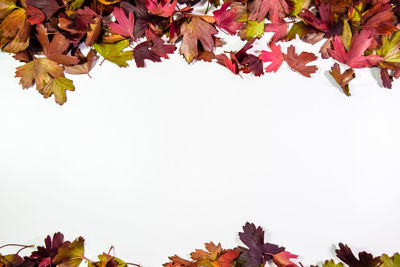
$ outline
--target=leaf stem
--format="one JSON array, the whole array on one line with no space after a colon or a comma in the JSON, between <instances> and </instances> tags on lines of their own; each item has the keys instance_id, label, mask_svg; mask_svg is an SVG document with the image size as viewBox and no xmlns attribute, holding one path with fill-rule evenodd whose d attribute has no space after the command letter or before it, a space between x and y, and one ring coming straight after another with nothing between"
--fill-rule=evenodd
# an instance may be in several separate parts
<instances>
[{"instance_id":1,"label":"leaf stem","mask_svg":"<svg viewBox=\"0 0 400 267\"><path fill-rule=\"evenodd\" d=\"M136 267L141 267L141 265L133 263L127 262L126 263L127 265L138 266Z\"/></svg>"}]
</instances>

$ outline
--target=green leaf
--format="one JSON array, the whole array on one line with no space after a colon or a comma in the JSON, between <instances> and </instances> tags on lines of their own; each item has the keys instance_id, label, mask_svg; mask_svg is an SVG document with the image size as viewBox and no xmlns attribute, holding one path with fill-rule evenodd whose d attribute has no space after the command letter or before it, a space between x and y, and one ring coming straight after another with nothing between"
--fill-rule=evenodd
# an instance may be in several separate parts
<instances>
[{"instance_id":1,"label":"green leaf","mask_svg":"<svg viewBox=\"0 0 400 267\"><path fill-rule=\"evenodd\" d=\"M386 36L383 37L382 42L382 46L377 51L378 55L382 56L383 57L385 62L400 63L400 31L396 31L390 38Z\"/></svg>"},{"instance_id":2,"label":"green leaf","mask_svg":"<svg viewBox=\"0 0 400 267\"><path fill-rule=\"evenodd\" d=\"M62 247L58 250L58 254L54 257L53 262L55 264L59 267L78 267L82 261L84 254L84 239L83 237L79 237L72 242L68 246ZM61 83L68 85L68 82L64 81Z\"/></svg>"},{"instance_id":3,"label":"green leaf","mask_svg":"<svg viewBox=\"0 0 400 267\"><path fill-rule=\"evenodd\" d=\"M392 256L394 257L389 257L389 256L385 254L381 256L381 260L382 264L380 267L400 267L400 254L398 253L396 253Z\"/></svg>"},{"instance_id":4,"label":"green leaf","mask_svg":"<svg viewBox=\"0 0 400 267\"><path fill-rule=\"evenodd\" d=\"M323 265L323 267L343 267L343 264L341 263L336 264L333 260L329 260L329 262L327 259Z\"/></svg>"},{"instance_id":5,"label":"green leaf","mask_svg":"<svg viewBox=\"0 0 400 267\"><path fill-rule=\"evenodd\" d=\"M121 51L124 49L128 47L129 45L129 40L123 40L116 43L110 44L95 44L93 45L94 49L102 55L104 59L116 64L121 67L125 67L129 66L127 62L128 60L132 60L133 58L133 52L132 50L126 51Z\"/></svg>"},{"instance_id":6,"label":"green leaf","mask_svg":"<svg viewBox=\"0 0 400 267\"><path fill-rule=\"evenodd\" d=\"M255 37L262 37L264 33L264 21L259 22L255 21L247 21L246 25L244 27L240 32L239 34L242 40L248 40L248 41L254 38Z\"/></svg>"}]
</instances>

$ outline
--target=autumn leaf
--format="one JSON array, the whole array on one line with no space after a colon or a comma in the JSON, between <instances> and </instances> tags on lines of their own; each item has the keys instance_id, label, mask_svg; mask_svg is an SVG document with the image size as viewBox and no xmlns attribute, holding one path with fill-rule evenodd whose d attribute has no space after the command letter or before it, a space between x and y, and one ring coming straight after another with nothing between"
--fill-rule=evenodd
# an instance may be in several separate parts
<instances>
[{"instance_id":1,"label":"autumn leaf","mask_svg":"<svg viewBox=\"0 0 400 267\"><path fill-rule=\"evenodd\" d=\"M55 34L51 42L49 41L47 31L42 24L36 27L38 32L37 37L40 43L47 58L56 62L63 65L69 66L77 64L80 60L74 56L69 56L64 54L68 48L70 44L67 40L62 34L58 33Z\"/></svg>"},{"instance_id":2,"label":"autumn leaf","mask_svg":"<svg viewBox=\"0 0 400 267\"><path fill-rule=\"evenodd\" d=\"M5 18L16 8L17 8L16 1L17 0L0 0L0 18L1 20Z\"/></svg>"},{"instance_id":3,"label":"autumn leaf","mask_svg":"<svg viewBox=\"0 0 400 267\"><path fill-rule=\"evenodd\" d=\"M239 72L239 70L237 60L233 59L232 58L232 54L234 53L231 53L231 58L228 58L225 54L216 55L215 58L217 59L217 63L224 66L230 70L235 74L238 74Z\"/></svg>"},{"instance_id":4,"label":"autumn leaf","mask_svg":"<svg viewBox=\"0 0 400 267\"><path fill-rule=\"evenodd\" d=\"M20 82L23 88L28 88L36 84L36 89L40 91L44 88L45 84L51 80L51 79L60 77L64 77L64 73L62 67L55 62L47 58L36 58L22 66L18 67L16 72L16 76L21 78Z\"/></svg>"},{"instance_id":5,"label":"autumn leaf","mask_svg":"<svg viewBox=\"0 0 400 267\"><path fill-rule=\"evenodd\" d=\"M378 55L364 55L365 51L369 48L373 40L373 37L371 37L371 33L367 31L361 31L360 33L356 33L353 37L349 51L346 51L342 41L340 37L336 36L335 37L332 43L333 45L333 49L328 49L329 54L335 59L342 63L346 64L353 68L362 68L374 66L378 63L384 59Z\"/></svg>"},{"instance_id":6,"label":"autumn leaf","mask_svg":"<svg viewBox=\"0 0 400 267\"><path fill-rule=\"evenodd\" d=\"M171 262L169 262L163 265L165 267L199 267L197 264L191 261L186 260L176 255L170 257L169 258Z\"/></svg>"},{"instance_id":7,"label":"autumn leaf","mask_svg":"<svg viewBox=\"0 0 400 267\"><path fill-rule=\"evenodd\" d=\"M49 235L45 238L44 243L45 241L45 246L38 246L36 251L32 251L30 258L34 259L39 260L39 266L48 266L50 265L52 260L57 254L59 249L64 246L69 244L68 243L64 241L64 236L62 233L58 232L53 235L53 239Z\"/></svg>"},{"instance_id":8,"label":"autumn leaf","mask_svg":"<svg viewBox=\"0 0 400 267\"><path fill-rule=\"evenodd\" d=\"M292 262L290 259L296 259L298 256L286 251L283 251L279 253L273 255L273 262L279 267L298 267L298 265Z\"/></svg>"},{"instance_id":9,"label":"autumn leaf","mask_svg":"<svg viewBox=\"0 0 400 267\"><path fill-rule=\"evenodd\" d=\"M175 7L177 3L177 0L145 0L145 4L147 9L148 9L151 14L156 15L163 17L169 17L174 13Z\"/></svg>"},{"instance_id":10,"label":"autumn leaf","mask_svg":"<svg viewBox=\"0 0 400 267\"><path fill-rule=\"evenodd\" d=\"M240 38L243 40L248 40L248 41L254 38L254 37L258 37L259 38L263 36L265 27L264 25L264 21L260 22L254 21L247 21L245 25L241 30L239 33Z\"/></svg>"},{"instance_id":11,"label":"autumn leaf","mask_svg":"<svg viewBox=\"0 0 400 267\"><path fill-rule=\"evenodd\" d=\"M212 242L208 243L205 243L206 251L199 249L191 253L191 257L195 262L198 266L215 267L230 267L233 265L233 261L239 256L240 252L237 250L223 250L219 242L217 246Z\"/></svg>"},{"instance_id":12,"label":"autumn leaf","mask_svg":"<svg viewBox=\"0 0 400 267\"><path fill-rule=\"evenodd\" d=\"M233 35L239 30L243 27L243 22L241 22L237 21L239 15L235 8L231 8L227 10L231 5L231 3L227 2L221 6L219 10L214 11L213 13L216 23L221 29L225 30L228 34Z\"/></svg>"},{"instance_id":13,"label":"autumn leaf","mask_svg":"<svg viewBox=\"0 0 400 267\"><path fill-rule=\"evenodd\" d=\"M104 60L107 60L111 62L116 64L121 67L127 67L128 65L127 61L133 59L133 52L132 50L126 51L121 51L124 49L128 47L129 45L129 40L123 40L116 43L110 44L94 44L93 46L97 52L98 52L103 56Z\"/></svg>"},{"instance_id":14,"label":"autumn leaf","mask_svg":"<svg viewBox=\"0 0 400 267\"><path fill-rule=\"evenodd\" d=\"M259 267L261 264L265 264L265 262L272 259L272 255L276 254L283 251L285 249L274 244L264 242L264 231L261 227L257 227L251 223L246 223L243 227L243 232L239 233L240 240L247 246L247 248L239 247L242 253L239 258L241 261L245 262L247 267Z\"/></svg>"},{"instance_id":15,"label":"autumn leaf","mask_svg":"<svg viewBox=\"0 0 400 267\"><path fill-rule=\"evenodd\" d=\"M83 58L84 63L75 65L73 66L67 66L65 67L65 71L70 74L86 74L90 77L89 73L94 66L95 66L97 61L99 57L96 55L96 51L92 49L88 52L88 53L86 57Z\"/></svg>"},{"instance_id":16,"label":"autumn leaf","mask_svg":"<svg viewBox=\"0 0 400 267\"><path fill-rule=\"evenodd\" d=\"M322 267L344 267L342 263L340 263L336 264L333 260L326 260L323 265Z\"/></svg>"},{"instance_id":17,"label":"autumn leaf","mask_svg":"<svg viewBox=\"0 0 400 267\"><path fill-rule=\"evenodd\" d=\"M200 42L205 51L212 52L215 45L214 38L214 34L218 33L213 25L205 21L201 18L197 17L192 17L187 21L183 23L180 29L183 36L182 43L179 51L185 58L188 63L192 62L193 58L199 54L198 47L198 42Z\"/></svg>"},{"instance_id":18,"label":"autumn leaf","mask_svg":"<svg viewBox=\"0 0 400 267\"><path fill-rule=\"evenodd\" d=\"M30 26L27 20L26 12L23 8L18 8L11 13L1 22L0 27L0 46L3 51L7 52L16 53L25 49L29 46L30 34Z\"/></svg>"},{"instance_id":19,"label":"autumn leaf","mask_svg":"<svg viewBox=\"0 0 400 267\"><path fill-rule=\"evenodd\" d=\"M385 36L382 37L382 45L381 47L377 49L377 54L383 57L383 61L393 63L400 63L400 31L399 31L390 36L391 37Z\"/></svg>"},{"instance_id":20,"label":"autumn leaf","mask_svg":"<svg viewBox=\"0 0 400 267\"><path fill-rule=\"evenodd\" d=\"M31 25L37 25L42 23L45 19L45 14L39 9L35 7L31 6L30 6L26 9L26 13L28 17L27 20Z\"/></svg>"},{"instance_id":21,"label":"autumn leaf","mask_svg":"<svg viewBox=\"0 0 400 267\"><path fill-rule=\"evenodd\" d=\"M281 46L274 43L270 43L271 52L270 52L263 50L259 56L263 63L267 62L271 62L271 64L270 65L266 67L265 71L268 72L275 72L278 70L282 63L284 59L284 55L281 51Z\"/></svg>"},{"instance_id":22,"label":"autumn leaf","mask_svg":"<svg viewBox=\"0 0 400 267\"><path fill-rule=\"evenodd\" d=\"M66 90L73 91L75 90L72 80L62 77L57 77L59 78L54 78L47 83L41 92L45 98L47 98L54 94L55 100L59 105L61 105L65 103L67 99L66 94ZM67 261L59 264L56 266L74 267L78 267L80 263L78 264L78 258L73 258L75 259L70 259Z\"/></svg>"},{"instance_id":23,"label":"autumn leaf","mask_svg":"<svg viewBox=\"0 0 400 267\"><path fill-rule=\"evenodd\" d=\"M382 263L380 266L381 267L400 267L400 255L399 253L395 253L392 257L389 257L389 256L385 254L380 257L380 259Z\"/></svg>"},{"instance_id":24,"label":"autumn leaf","mask_svg":"<svg viewBox=\"0 0 400 267\"><path fill-rule=\"evenodd\" d=\"M336 249L336 253L337 257L350 267L375 267L379 266L379 258L372 257L374 256L364 251L358 254L359 258L358 260L354 255L352 251L348 246L343 244L344 243L339 243L339 249Z\"/></svg>"},{"instance_id":25,"label":"autumn leaf","mask_svg":"<svg viewBox=\"0 0 400 267\"><path fill-rule=\"evenodd\" d=\"M115 7L113 12L113 16L116 18L117 22L111 22L110 25L111 32L135 39L134 34L134 28L135 24L134 15L132 12L127 13L129 17L126 16L125 11L121 8Z\"/></svg>"},{"instance_id":26,"label":"autumn leaf","mask_svg":"<svg viewBox=\"0 0 400 267\"><path fill-rule=\"evenodd\" d=\"M28 7L31 6L35 7L41 10L45 14L47 19L51 18L61 7L58 3L57 0L26 0L26 3Z\"/></svg>"},{"instance_id":27,"label":"autumn leaf","mask_svg":"<svg viewBox=\"0 0 400 267\"><path fill-rule=\"evenodd\" d=\"M275 33L271 39L270 42L277 42L282 40L286 37L287 33L287 24L285 21L281 21L277 23L272 23L266 24L265 29L266 32L273 32Z\"/></svg>"},{"instance_id":28,"label":"autumn leaf","mask_svg":"<svg viewBox=\"0 0 400 267\"><path fill-rule=\"evenodd\" d=\"M105 5L111 5L119 2L122 0L96 0Z\"/></svg>"},{"instance_id":29,"label":"autumn leaf","mask_svg":"<svg viewBox=\"0 0 400 267\"><path fill-rule=\"evenodd\" d=\"M84 254L84 240L81 236L67 246L62 247L58 250L58 254L53 258L53 263L61 267L78 267L82 261ZM73 90L74 88L72 82L66 81L69 79L53 79L52 81L54 87L50 87L46 88L45 96L52 93L58 94L58 96L56 94L56 101L60 104L58 101L62 102L64 100L63 93L65 98L65 90ZM57 97L60 97L58 100L57 101ZM58 90L58 92L54 91Z\"/></svg>"},{"instance_id":30,"label":"autumn leaf","mask_svg":"<svg viewBox=\"0 0 400 267\"><path fill-rule=\"evenodd\" d=\"M317 59L317 58L313 53L303 52L301 54L297 55L295 51L295 48L292 44L287 50L287 54L283 55L285 60L291 68L294 71L298 72L304 76L309 77L311 77L311 74L316 72L319 69L314 65L309 66L305 65L307 64Z\"/></svg>"},{"instance_id":31,"label":"autumn leaf","mask_svg":"<svg viewBox=\"0 0 400 267\"><path fill-rule=\"evenodd\" d=\"M349 85L350 81L354 79L356 76L353 69L352 68L348 69L342 73L341 73L339 64L337 63L335 63L329 72L339 85L347 96L351 96L350 91Z\"/></svg>"},{"instance_id":32,"label":"autumn leaf","mask_svg":"<svg viewBox=\"0 0 400 267\"><path fill-rule=\"evenodd\" d=\"M289 13L289 7L286 0L255 0L249 3L250 14L249 15L249 20L256 20L260 22L264 21L267 14L269 15L269 19L274 23L276 23L284 18L285 14Z\"/></svg>"}]
</instances>

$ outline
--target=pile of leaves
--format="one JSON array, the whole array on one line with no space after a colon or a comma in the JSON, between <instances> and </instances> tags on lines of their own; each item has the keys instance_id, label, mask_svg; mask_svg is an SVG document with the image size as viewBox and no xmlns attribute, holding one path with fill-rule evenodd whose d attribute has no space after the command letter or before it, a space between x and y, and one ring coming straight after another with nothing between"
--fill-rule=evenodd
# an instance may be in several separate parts
<instances>
[{"instance_id":1,"label":"pile of leaves","mask_svg":"<svg viewBox=\"0 0 400 267\"><path fill-rule=\"evenodd\" d=\"M335 63L329 71L346 95L350 95L349 82L355 78L355 68L379 68L383 86L391 89L393 80L400 77L400 1L396 0L222 0L209 0L204 3L199 0L0 0L0 48L5 52L14 54L14 58L24 63L15 73L24 89L34 86L46 98L53 95L57 103L62 104L66 101L66 92L75 90L73 83L65 74L88 74L100 57L121 67L127 67L130 60L134 60L136 67L145 67L145 61L159 62L177 49L187 62L199 61L216 62L231 70L234 74L249 73L258 77L267 72L276 72L284 61L296 72L310 78L318 69L316 65L308 65L319 57L311 52L299 51L292 45L283 52L279 42L286 42L298 38L310 44L321 43L320 58L332 58L349 67L342 71L340 65ZM216 48L224 45L223 35L235 35L247 42L241 50L216 54ZM255 43L266 32L274 32L273 36L260 54L249 52ZM205 11L200 8L208 5Z\"/></svg>"},{"instance_id":2,"label":"pile of leaves","mask_svg":"<svg viewBox=\"0 0 400 267\"><path fill-rule=\"evenodd\" d=\"M191 260L184 259L176 255L169 258L169 262L162 265L165 267L255 267L272 266L272 264L279 267L303 267L302 263L297 261L298 256L286 251L285 248L271 243L265 242L264 237L264 231L261 227L257 227L251 223L246 223L243 227L243 231L238 234L245 247L240 246L232 249L222 249L221 244L216 244L212 242L205 244L206 250L198 249L190 254ZM72 242L68 241L64 241L64 236L60 233L55 233L52 239L49 235L45 239L45 246L38 246L36 251L33 251L30 256L21 257L19 254L22 250L34 246L29 246L14 244L8 244L0 247L0 249L7 246L19 246L23 247L14 254L4 255L0 255L0 267L46 267L50 266L69 267L77 267L81 265L82 261L86 261L88 267L126 267L130 265L141 267L134 263L125 262L120 259L113 256L110 253L113 247L109 251L98 256L98 260L92 261L84 256L84 240L81 236ZM335 260L326 260L321 267L344 267L345 265L351 267L400 267L400 254L396 253L391 257L385 254L377 258L371 254L364 251L358 253L358 257L355 256L350 248L346 245L339 243L339 247L336 251L336 255L342 262L335 263ZM319 267L317 265L309 267Z\"/></svg>"}]
</instances>

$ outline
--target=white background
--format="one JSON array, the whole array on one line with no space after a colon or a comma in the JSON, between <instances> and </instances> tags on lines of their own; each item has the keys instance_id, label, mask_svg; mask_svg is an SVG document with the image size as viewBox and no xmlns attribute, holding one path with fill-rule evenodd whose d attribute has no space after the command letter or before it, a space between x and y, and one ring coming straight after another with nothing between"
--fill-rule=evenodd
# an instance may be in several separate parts
<instances>
[{"instance_id":1,"label":"white background","mask_svg":"<svg viewBox=\"0 0 400 267\"><path fill-rule=\"evenodd\" d=\"M86 239L86 256L93 259L114 244L116 255L125 260L141 264L145 267L159 266L175 253L184 256L209 241L220 242L227 248L240 245L237 234L247 220L267 229L269 241L285 246L290 252L301 255L302 264L315 264L321 260L333 257L333 245L343 241L356 249L365 249L377 254L400 250L399 180L400 176L400 90L398 81L392 90L382 89L374 77L379 74L374 70L362 70L351 84L353 97L346 97L327 74L332 61L321 61L322 66L311 80L293 72L285 65L275 74L267 74L260 78L235 76L221 65L197 62L188 66L181 56L176 55L160 64L148 63L144 70L132 66L123 70L107 62L93 70L91 79L86 76L73 76L76 92L68 92L68 102L60 108L52 99L45 100L33 88L23 91L14 77L14 68L20 64L4 53L1 57L0 127L0 244L10 243L41 244L44 236L61 230L69 240L82 234ZM317 51L317 47L303 45L304 50ZM265 40L257 43L265 47Z\"/></svg>"}]
</instances>

